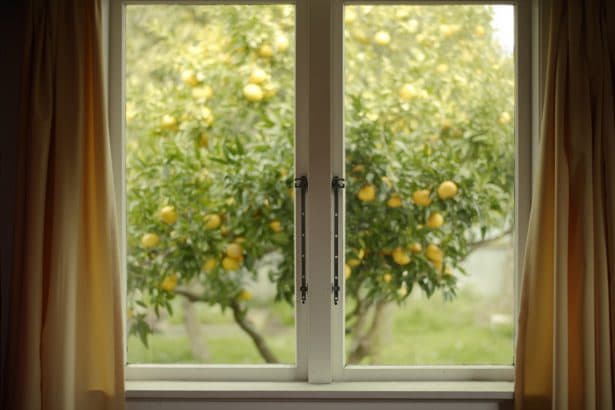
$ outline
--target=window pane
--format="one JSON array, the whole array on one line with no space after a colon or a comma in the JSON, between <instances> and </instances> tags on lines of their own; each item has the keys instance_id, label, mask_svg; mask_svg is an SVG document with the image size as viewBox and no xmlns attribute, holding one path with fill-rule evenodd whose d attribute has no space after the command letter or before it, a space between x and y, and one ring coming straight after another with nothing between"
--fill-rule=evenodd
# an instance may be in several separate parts
<instances>
[{"instance_id":1,"label":"window pane","mask_svg":"<svg viewBox=\"0 0 615 410\"><path fill-rule=\"evenodd\" d=\"M513 122L515 87L514 64L514 10L513 6L443 5L345 6L344 23L345 148L347 189L346 196L346 333L345 344L347 364L401 365L470 364L511 364L513 355L513 280L515 268L513 239L514 181L515 159Z\"/></svg>"},{"instance_id":2,"label":"window pane","mask_svg":"<svg viewBox=\"0 0 615 410\"><path fill-rule=\"evenodd\" d=\"M209 6L131 5L126 8L125 80L126 100L126 170L128 274L128 363L295 363L293 188L295 87L294 82L294 6L284 5L223 5Z\"/></svg>"}]
</instances>

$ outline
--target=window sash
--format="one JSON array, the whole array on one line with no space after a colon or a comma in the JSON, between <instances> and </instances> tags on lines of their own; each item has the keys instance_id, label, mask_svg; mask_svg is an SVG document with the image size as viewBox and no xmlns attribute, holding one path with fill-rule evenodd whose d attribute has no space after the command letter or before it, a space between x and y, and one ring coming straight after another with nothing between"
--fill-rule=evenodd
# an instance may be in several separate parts
<instances>
[{"instance_id":1,"label":"window sash","mask_svg":"<svg viewBox=\"0 0 615 410\"><path fill-rule=\"evenodd\" d=\"M126 207L126 171L124 145L125 119L125 91L124 87L125 71L124 45L125 41L125 17L127 5L167 4L171 1L149 0L110 0L110 26L119 28L109 30L109 116L113 163L120 236L122 287L122 313L125 318L127 286ZM302 304L299 299L300 294L296 292L295 301L296 358L293 365L272 365L148 364L127 364L125 370L125 380L159 380L264 381L307 380L308 346L308 303ZM190 5L243 4L247 5L286 4L295 5L296 56L295 65L295 86L296 90L295 113L295 175L307 175L308 167L308 85L307 48L308 18L307 7L310 0L234 0L230 1L210 0L196 1L174 0L173 3ZM300 271L300 260L296 257L300 252L301 241L295 240L295 273ZM294 221L296 228L300 217L300 208L296 206ZM295 289L300 288L300 276L295 274ZM124 344L127 339L127 330L124 322L123 326ZM299 235L296 230L295 238Z\"/></svg>"},{"instance_id":2,"label":"window sash","mask_svg":"<svg viewBox=\"0 0 615 410\"><path fill-rule=\"evenodd\" d=\"M500 1L464 1L444 0L414 1L400 0L372 1L356 0L331 0L331 13L334 17L331 26L333 52L332 50L331 82L334 86L332 97L332 130L331 143L334 154L333 175L344 176L345 170L343 126L344 122L343 57L343 5L365 4L510 4L515 6L515 125L515 193L514 255L515 265L514 283L515 289L514 324L518 315L518 303L523 252L529 219L532 185L532 134L537 130L532 128L537 99L533 94L532 71L532 51L535 41L532 37L532 0ZM338 306L332 305L331 311L334 333L332 342L333 356L333 381L401 380L405 381L428 380L489 380L512 381L514 377L514 366L487 365L483 366L360 366L345 364L344 333L345 304L343 299ZM345 226L344 220L345 206L340 205L341 226ZM344 275L339 275L342 282L342 295L345 288ZM343 230L340 234L340 243L346 243ZM514 333L516 341L516 327Z\"/></svg>"}]
</instances>

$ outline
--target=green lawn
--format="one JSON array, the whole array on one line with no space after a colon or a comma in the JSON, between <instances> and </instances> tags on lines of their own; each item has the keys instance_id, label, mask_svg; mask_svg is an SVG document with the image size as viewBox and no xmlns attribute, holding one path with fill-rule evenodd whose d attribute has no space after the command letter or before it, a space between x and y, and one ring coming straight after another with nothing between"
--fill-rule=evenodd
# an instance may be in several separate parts
<instances>
[{"instance_id":1,"label":"green lawn","mask_svg":"<svg viewBox=\"0 0 615 410\"><path fill-rule=\"evenodd\" d=\"M512 364L513 346L513 324L490 325L489 313L495 313L492 304L468 292L462 292L454 302L444 302L438 297L428 300L424 298L413 298L404 306L394 308L392 338L382 345L380 352L373 364L392 365L450 364ZM209 351L209 363L255 364L263 362L249 337L233 323L229 312L222 313L219 309L205 306L199 306L198 315L203 327L202 335ZM128 342L129 363L195 363L182 322L181 309L175 309L176 315L167 321L162 331L150 336L148 349L136 337L130 336ZM274 316L278 325L272 330L265 330L264 335L271 348L283 363L293 363L295 340L291 308L277 304L267 309L270 316Z\"/></svg>"},{"instance_id":2,"label":"green lawn","mask_svg":"<svg viewBox=\"0 0 615 410\"><path fill-rule=\"evenodd\" d=\"M474 295L462 293L458 299L452 302L445 302L437 297L431 300L414 301L396 311L393 328L393 339L389 345L384 346L376 364L391 365L454 364L511 364L513 355L513 324L491 326L484 316L484 305L473 299Z\"/></svg>"}]
</instances>

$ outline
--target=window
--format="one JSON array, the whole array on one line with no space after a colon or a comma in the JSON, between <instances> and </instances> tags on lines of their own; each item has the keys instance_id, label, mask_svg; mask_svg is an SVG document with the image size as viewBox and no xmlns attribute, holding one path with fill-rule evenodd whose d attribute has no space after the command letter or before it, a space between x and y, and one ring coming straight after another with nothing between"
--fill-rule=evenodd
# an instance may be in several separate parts
<instances>
[{"instance_id":1,"label":"window","mask_svg":"<svg viewBox=\"0 0 615 410\"><path fill-rule=\"evenodd\" d=\"M454 1L429 3L326 1L149 4L146 0L127 3L115 1L111 18L123 22L123 30L112 34L111 110L116 166L125 237L127 377L138 379L269 380L341 381L346 380L512 380L516 275L529 206L530 138L529 50L530 34L518 28L529 25L527 1L462 4Z\"/></svg>"}]
</instances>

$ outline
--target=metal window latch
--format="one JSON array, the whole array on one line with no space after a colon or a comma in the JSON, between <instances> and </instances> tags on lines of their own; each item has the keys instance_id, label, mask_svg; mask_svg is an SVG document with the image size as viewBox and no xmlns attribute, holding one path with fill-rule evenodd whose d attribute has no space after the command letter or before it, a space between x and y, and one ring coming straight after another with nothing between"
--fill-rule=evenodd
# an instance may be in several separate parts
<instances>
[{"instance_id":1,"label":"metal window latch","mask_svg":"<svg viewBox=\"0 0 615 410\"><path fill-rule=\"evenodd\" d=\"M332 180L332 186L334 194L334 270L333 285L332 287L334 304L336 305L339 303L341 290L339 278L339 269L340 265L339 250L339 195L341 189L345 188L345 180L340 177L334 176Z\"/></svg>"},{"instance_id":2,"label":"metal window latch","mask_svg":"<svg viewBox=\"0 0 615 410\"><path fill-rule=\"evenodd\" d=\"M300 211L301 217L300 225L301 233L301 253L300 257L301 263L301 285L299 289L301 293L301 303L304 304L306 300L308 289L306 275L306 241L305 212L306 208L305 204L308 185L308 178L305 176L295 178L294 185L296 189L300 190L301 198L301 207Z\"/></svg>"}]
</instances>

